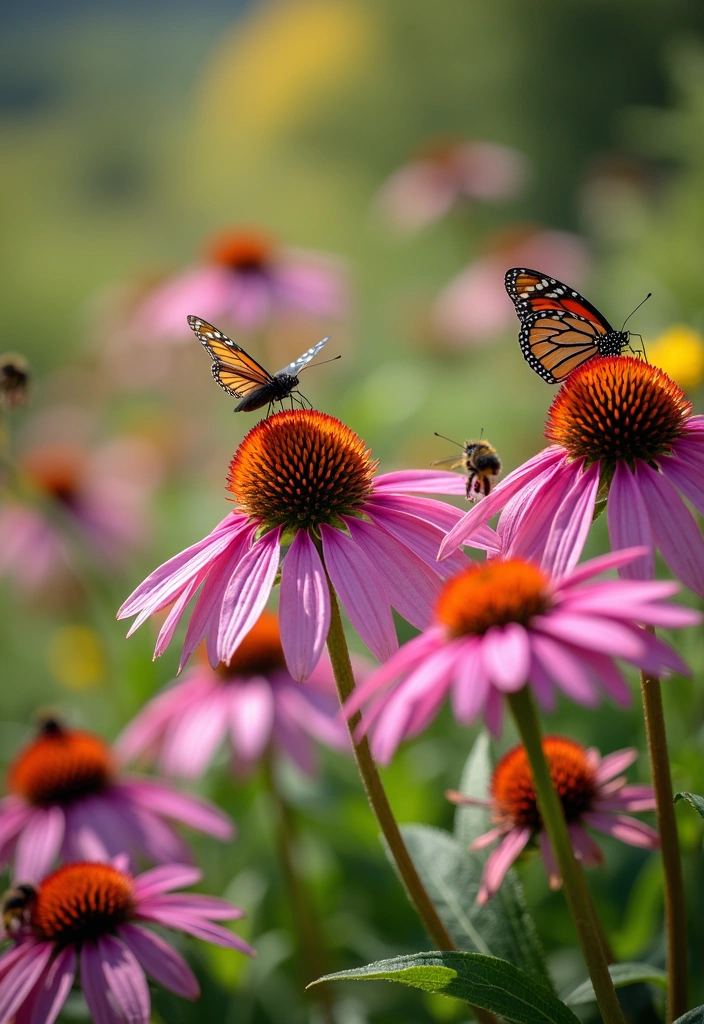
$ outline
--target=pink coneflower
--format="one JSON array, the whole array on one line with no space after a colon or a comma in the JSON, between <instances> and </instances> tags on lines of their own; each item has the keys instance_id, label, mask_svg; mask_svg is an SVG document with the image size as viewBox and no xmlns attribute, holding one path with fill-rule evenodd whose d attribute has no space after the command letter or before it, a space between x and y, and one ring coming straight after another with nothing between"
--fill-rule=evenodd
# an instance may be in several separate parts
<instances>
[{"instance_id":1,"label":"pink coneflower","mask_svg":"<svg viewBox=\"0 0 704 1024\"><path fill-rule=\"evenodd\" d=\"M76 551L114 567L143 542L147 534L148 502L159 476L158 460L152 446L135 438L119 438L90 450L73 443L55 442L36 447L20 459L16 478L7 482L8 489L0 511L0 573L8 573L21 589L33 593L56 582L58 577L65 576L77 565Z\"/></svg>"},{"instance_id":2,"label":"pink coneflower","mask_svg":"<svg viewBox=\"0 0 704 1024\"><path fill-rule=\"evenodd\" d=\"M14 860L14 876L23 881L39 879L57 860L108 860L124 852L134 864L142 857L157 863L191 861L189 850L169 822L174 821L226 841L234 835L233 823L222 811L207 802L181 793L161 781L119 773L111 750L101 738L88 732L67 728L50 718L43 724L36 738L21 750L10 765L7 782L9 793L0 803L0 861Z\"/></svg>"},{"instance_id":3,"label":"pink coneflower","mask_svg":"<svg viewBox=\"0 0 704 1024\"><path fill-rule=\"evenodd\" d=\"M80 971L80 985L92 1020L97 1024L149 1024L152 1012L146 974L169 991L188 999L196 1000L200 993L198 982L187 962L163 937L143 926L148 923L182 932L252 956L255 951L239 937L216 922L241 918L242 911L224 900L209 896L171 891L201 880L201 872L187 865L174 864L153 869L135 877L110 863L68 863L43 879L33 891L27 887L25 911L17 913L11 935L14 945L0 957L0 1021L18 1024L54 1024Z\"/></svg>"},{"instance_id":4,"label":"pink coneflower","mask_svg":"<svg viewBox=\"0 0 704 1024\"><path fill-rule=\"evenodd\" d=\"M641 554L639 549L593 559L566 576L556 577L524 559L494 560L471 566L445 584L437 602L432 625L371 675L344 705L349 718L364 705L363 730L372 732L372 750L383 765L389 762L403 737L417 735L434 719L449 692L456 720L465 726L483 715L492 734L501 733L504 697L530 684L543 708L552 709L557 689L578 703L590 707L598 705L602 690L622 706L630 703L630 692L614 659L620 659L655 673L665 669L687 674L687 667L676 653L636 623L672 628L699 623L702 616L689 609L664 603L660 600L678 590L674 583L611 581L588 583L595 576Z\"/></svg>"},{"instance_id":5,"label":"pink coneflower","mask_svg":"<svg viewBox=\"0 0 704 1024\"><path fill-rule=\"evenodd\" d=\"M144 756L150 761L154 760L163 774L195 778L203 774L221 743L228 737L233 751L233 767L238 774L251 770L269 748L279 750L309 775L315 768L315 741L339 750L349 749L349 735L339 719L339 708L331 666L324 655L303 686L294 681L286 668L276 615L266 610L243 639L229 664L213 669L206 663L194 665L179 684L172 685L149 702L119 737L114 748L124 761Z\"/></svg>"},{"instance_id":6,"label":"pink coneflower","mask_svg":"<svg viewBox=\"0 0 704 1024\"><path fill-rule=\"evenodd\" d=\"M552 780L561 802L576 857L587 866L598 866L603 860L602 852L585 825L634 846L655 849L659 844L657 831L622 812L642 812L656 809L654 793L650 786L628 786L622 772L637 759L638 753L634 748L617 751L602 759L597 749L587 749L570 739L559 736L545 736L542 744ZM482 849L499 839L499 845L487 858L477 902L483 904L497 892L508 870L527 846L539 844L551 887L558 888L561 881L547 833L543 829L531 770L524 746L519 744L504 755L495 768L490 785L490 800L481 801L452 790L445 794L454 804L490 807L495 828L474 840L470 848L474 850Z\"/></svg>"},{"instance_id":7,"label":"pink coneflower","mask_svg":"<svg viewBox=\"0 0 704 1024\"><path fill-rule=\"evenodd\" d=\"M607 519L612 549L641 545L649 550L640 557L619 567L620 575L632 579L653 578L656 548L674 575L699 596L704 596L704 538L683 497L704 515L704 416L691 416L692 408L683 391L661 370L634 357L619 356L592 360L573 372L562 386L549 411L545 435L552 445L508 476L449 533L441 548L441 557L461 543L472 543L472 533L503 509L498 528L507 550L566 568L578 558L594 514L596 502L607 497Z\"/></svg>"},{"instance_id":8,"label":"pink coneflower","mask_svg":"<svg viewBox=\"0 0 704 1024\"><path fill-rule=\"evenodd\" d=\"M446 285L437 298L433 313L434 332L448 345L459 348L468 345L483 345L515 325L515 310L502 282L508 266L540 266L547 273L579 283L585 276L588 260L585 244L578 236L563 232L520 226L496 234L485 246L485 251Z\"/></svg>"},{"instance_id":9,"label":"pink coneflower","mask_svg":"<svg viewBox=\"0 0 704 1024\"><path fill-rule=\"evenodd\" d=\"M511 198L519 192L526 175L526 160L517 150L500 144L482 141L457 141L440 140L423 148L418 154L389 178L381 189L377 202L381 211L396 227L408 230L417 230L440 219L462 201L496 202Z\"/></svg>"},{"instance_id":10,"label":"pink coneflower","mask_svg":"<svg viewBox=\"0 0 704 1024\"><path fill-rule=\"evenodd\" d=\"M386 659L398 648L391 607L419 629L427 625L440 585L436 552L445 533L461 516L459 510L431 498L408 496L408 492L463 494L464 480L453 473L437 471L403 471L374 478L376 465L362 439L338 420L318 411L296 410L273 415L257 424L240 444L230 466L229 488L238 506L208 536L155 570L118 611L119 619L138 615L130 633L152 614L173 603L157 640L155 657L165 650L188 603L201 586L185 638L181 665L205 637L211 664L229 663L243 638L257 621L280 572L279 618L283 650L289 672L298 682L307 678L317 664L326 640L331 617L326 572L359 637L380 660ZM497 536L488 529L477 542L498 550ZM454 557L453 567L439 566L443 576L464 566L467 559Z\"/></svg>"},{"instance_id":11,"label":"pink coneflower","mask_svg":"<svg viewBox=\"0 0 704 1024\"><path fill-rule=\"evenodd\" d=\"M336 261L320 254L282 248L260 231L243 228L221 233L206 243L203 263L189 269L156 288L137 310L135 327L141 327L151 338L154 334L185 338L184 329L187 315L195 313L208 320L234 324L241 332L262 329L274 313L295 310L326 318L341 316L346 308L345 280L342 269Z\"/></svg>"}]
</instances>

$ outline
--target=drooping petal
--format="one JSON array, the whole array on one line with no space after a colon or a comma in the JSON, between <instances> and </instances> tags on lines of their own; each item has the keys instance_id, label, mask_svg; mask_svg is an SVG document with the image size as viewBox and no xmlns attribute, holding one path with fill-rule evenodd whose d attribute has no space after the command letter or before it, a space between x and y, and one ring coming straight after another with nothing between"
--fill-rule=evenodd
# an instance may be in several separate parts
<instances>
[{"instance_id":1,"label":"drooping petal","mask_svg":"<svg viewBox=\"0 0 704 1024\"><path fill-rule=\"evenodd\" d=\"M134 954L124 942L109 934L104 934L97 939L98 954L101 959L104 978L127 1024L150 1024L150 996L145 976Z\"/></svg>"},{"instance_id":2,"label":"drooping petal","mask_svg":"<svg viewBox=\"0 0 704 1024\"><path fill-rule=\"evenodd\" d=\"M619 657L638 663L645 651L645 642L640 634L636 633L626 625L607 618L594 615L582 615L561 609L558 613L535 617L532 624L534 630L568 644L615 657Z\"/></svg>"},{"instance_id":3,"label":"drooping petal","mask_svg":"<svg viewBox=\"0 0 704 1024\"><path fill-rule=\"evenodd\" d=\"M654 563L653 537L647 508L640 489L633 474L624 462L618 461L609 492L607 507L607 515L610 541L612 548L617 550L637 546L642 546L647 549L642 556L620 567L618 573L624 579L652 579L654 575Z\"/></svg>"},{"instance_id":4,"label":"drooping petal","mask_svg":"<svg viewBox=\"0 0 704 1024\"><path fill-rule=\"evenodd\" d=\"M502 627L494 626L485 633L481 646L483 664L489 680L499 689L504 692L514 692L524 686L528 679L530 663L530 646L526 629L517 623L510 623Z\"/></svg>"},{"instance_id":5,"label":"drooping petal","mask_svg":"<svg viewBox=\"0 0 704 1024\"><path fill-rule=\"evenodd\" d=\"M704 516L704 451L697 460L664 456L659 461L660 469L667 480L688 499L700 515Z\"/></svg>"},{"instance_id":6,"label":"drooping petal","mask_svg":"<svg viewBox=\"0 0 704 1024\"><path fill-rule=\"evenodd\" d=\"M509 832L496 849L489 855L483 872L482 883L477 898L477 903L484 904L497 892L507 872L528 843L532 833L530 828L516 828Z\"/></svg>"},{"instance_id":7,"label":"drooping petal","mask_svg":"<svg viewBox=\"0 0 704 1024\"><path fill-rule=\"evenodd\" d=\"M23 952L4 974L0 986L0 1020L6 1022L11 1020L31 993L46 967L54 951L54 943L44 942L25 947Z\"/></svg>"},{"instance_id":8,"label":"drooping petal","mask_svg":"<svg viewBox=\"0 0 704 1024\"><path fill-rule=\"evenodd\" d=\"M565 589L574 587L612 569L617 569L631 561L647 553L648 549L642 546L615 551L608 554L596 557L581 564L568 575L564 580L560 581L560 588Z\"/></svg>"},{"instance_id":9,"label":"drooping petal","mask_svg":"<svg viewBox=\"0 0 704 1024\"><path fill-rule=\"evenodd\" d=\"M150 920L165 927L179 930L218 945L237 950L251 956L255 955L255 951L240 937L227 929L212 922L204 920L194 915L190 915L180 909L173 911L161 907L142 914L138 908L138 914L146 920Z\"/></svg>"},{"instance_id":10,"label":"drooping petal","mask_svg":"<svg viewBox=\"0 0 704 1024\"><path fill-rule=\"evenodd\" d=\"M547 832L543 830L540 834L540 844L541 856L543 860L550 888L554 890L559 889L561 885L561 878L557 864Z\"/></svg>"},{"instance_id":11,"label":"drooping petal","mask_svg":"<svg viewBox=\"0 0 704 1024\"><path fill-rule=\"evenodd\" d=\"M80 976L81 986L93 1024L125 1024L125 1017L113 1006L109 995L110 991L104 974L102 960L96 943L88 941L83 943L80 954Z\"/></svg>"},{"instance_id":12,"label":"drooping petal","mask_svg":"<svg viewBox=\"0 0 704 1024\"><path fill-rule=\"evenodd\" d=\"M134 890L137 901L148 898L161 893L194 885L202 879L202 871L194 866L186 864L172 864L153 868L139 875L134 882Z\"/></svg>"},{"instance_id":13,"label":"drooping petal","mask_svg":"<svg viewBox=\"0 0 704 1024\"><path fill-rule=\"evenodd\" d=\"M226 663L230 661L241 641L258 620L270 595L279 566L281 528L277 527L259 539L241 560L225 592L222 602L218 643L218 652L220 660Z\"/></svg>"},{"instance_id":14,"label":"drooping petal","mask_svg":"<svg viewBox=\"0 0 704 1024\"><path fill-rule=\"evenodd\" d=\"M600 865L604 859L602 851L594 839L578 824L571 823L568 826L571 842L575 855L585 866L592 867Z\"/></svg>"},{"instance_id":15,"label":"drooping petal","mask_svg":"<svg viewBox=\"0 0 704 1024\"><path fill-rule=\"evenodd\" d=\"M503 534L504 544L503 557L518 557L532 561L540 562L548 542L553 523L567 495L577 486L582 475L582 461L559 463L549 471L544 473L539 483L534 482L519 519L517 514L514 518L510 547L505 547L506 533Z\"/></svg>"},{"instance_id":16,"label":"drooping petal","mask_svg":"<svg viewBox=\"0 0 704 1024\"><path fill-rule=\"evenodd\" d=\"M579 475L559 506L553 519L541 563L554 577L559 578L570 572L577 563L583 550L592 521L599 482L599 464L595 463L585 472Z\"/></svg>"},{"instance_id":17,"label":"drooping petal","mask_svg":"<svg viewBox=\"0 0 704 1024\"><path fill-rule=\"evenodd\" d=\"M547 674L559 688L577 703L590 707L596 707L599 702L599 695L588 673L584 668L578 653L567 646L547 636L535 633L532 637L531 642L533 653Z\"/></svg>"},{"instance_id":18,"label":"drooping petal","mask_svg":"<svg viewBox=\"0 0 704 1024\"><path fill-rule=\"evenodd\" d=\"M503 695L495 688L489 687L485 709L485 719L488 730L493 737L498 738L501 734L503 722L504 708L504 704Z\"/></svg>"},{"instance_id":19,"label":"drooping petal","mask_svg":"<svg viewBox=\"0 0 704 1024\"><path fill-rule=\"evenodd\" d=\"M16 849L14 871L16 880L20 882L37 882L48 873L59 853L64 836L65 818L63 809L56 805L44 808L36 807L19 836Z\"/></svg>"},{"instance_id":20,"label":"drooping petal","mask_svg":"<svg viewBox=\"0 0 704 1024\"><path fill-rule=\"evenodd\" d=\"M35 995L29 1024L52 1024L57 1018L71 990L75 977L77 963L75 949L69 946L61 950L50 964L42 981L41 986Z\"/></svg>"},{"instance_id":21,"label":"drooping petal","mask_svg":"<svg viewBox=\"0 0 704 1024\"><path fill-rule=\"evenodd\" d=\"M190 967L177 951L160 936L141 927L125 924L119 928L119 936L135 956L146 972L163 987L185 998L193 1000L197 999L200 993L200 988L197 980Z\"/></svg>"},{"instance_id":22,"label":"drooping petal","mask_svg":"<svg viewBox=\"0 0 704 1024\"><path fill-rule=\"evenodd\" d=\"M414 470L410 469L390 472L376 476L373 487L375 493L387 493L394 494L400 492L425 494L464 495L466 486L464 478L456 473L438 470Z\"/></svg>"},{"instance_id":23,"label":"drooping petal","mask_svg":"<svg viewBox=\"0 0 704 1024\"><path fill-rule=\"evenodd\" d=\"M203 694L201 700L190 707L173 722L165 734L160 754L160 763L167 775L179 775L185 778L195 779L202 775L227 733L228 727L228 712L226 696L219 687L214 686L209 694Z\"/></svg>"},{"instance_id":24,"label":"drooping petal","mask_svg":"<svg viewBox=\"0 0 704 1024\"><path fill-rule=\"evenodd\" d=\"M317 664L324 649L330 622L330 605L328 587L324 569L318 552L306 530L299 529L283 561L279 605L279 618L281 641L288 669L294 679L299 682L306 680Z\"/></svg>"},{"instance_id":25,"label":"drooping petal","mask_svg":"<svg viewBox=\"0 0 704 1024\"><path fill-rule=\"evenodd\" d=\"M489 689L489 680L486 673L478 641L471 639L464 643L461 651L457 657L451 694L454 716L461 725L469 725L479 716L485 705Z\"/></svg>"},{"instance_id":26,"label":"drooping petal","mask_svg":"<svg viewBox=\"0 0 704 1024\"><path fill-rule=\"evenodd\" d=\"M140 911L146 914L153 910L166 910L170 912L182 911L188 915L213 920L237 920L245 916L243 910L221 898L187 892L177 892L158 895L140 902Z\"/></svg>"},{"instance_id":27,"label":"drooping petal","mask_svg":"<svg viewBox=\"0 0 704 1024\"><path fill-rule=\"evenodd\" d=\"M147 778L126 778L114 784L133 801L143 807L153 812L173 819L198 831L215 836L224 842L234 839L235 830L232 820L214 804L178 791L158 780Z\"/></svg>"},{"instance_id":28,"label":"drooping petal","mask_svg":"<svg viewBox=\"0 0 704 1024\"><path fill-rule=\"evenodd\" d=\"M465 555L460 552L449 553L446 564L438 564L438 553L442 542L446 534L444 530L418 517L381 504L377 502L369 502L365 507L367 513L375 524L384 529L412 551L442 578L458 573L468 566L469 562Z\"/></svg>"},{"instance_id":29,"label":"drooping petal","mask_svg":"<svg viewBox=\"0 0 704 1024\"><path fill-rule=\"evenodd\" d=\"M351 718L371 698L381 690L390 686L403 674L412 670L430 653L444 642L440 630L430 629L402 646L394 657L374 671L361 683L357 685L353 693L346 701L343 709L346 717Z\"/></svg>"},{"instance_id":30,"label":"drooping petal","mask_svg":"<svg viewBox=\"0 0 704 1024\"><path fill-rule=\"evenodd\" d=\"M674 486L663 476L640 460L636 467L636 480L648 510L648 514L656 543L666 563L675 576L700 597L704 597L704 539L694 518L683 502Z\"/></svg>"},{"instance_id":31,"label":"drooping petal","mask_svg":"<svg viewBox=\"0 0 704 1024\"><path fill-rule=\"evenodd\" d=\"M389 601L382 578L371 561L359 545L340 531L322 523L321 532L325 564L333 586L355 629L364 643L380 660L385 661L399 648Z\"/></svg>"},{"instance_id":32,"label":"drooping petal","mask_svg":"<svg viewBox=\"0 0 704 1024\"><path fill-rule=\"evenodd\" d=\"M261 757L271 737L275 714L275 700L271 683L265 677L255 677L247 681L237 682L228 695L230 735L237 758L248 764L253 764Z\"/></svg>"},{"instance_id":33,"label":"drooping petal","mask_svg":"<svg viewBox=\"0 0 704 1024\"><path fill-rule=\"evenodd\" d=\"M590 812L584 814L583 820L592 827L621 841L634 846L650 849L656 849L659 845L659 837L657 832L646 824L626 815L614 815L606 813Z\"/></svg>"}]
</instances>

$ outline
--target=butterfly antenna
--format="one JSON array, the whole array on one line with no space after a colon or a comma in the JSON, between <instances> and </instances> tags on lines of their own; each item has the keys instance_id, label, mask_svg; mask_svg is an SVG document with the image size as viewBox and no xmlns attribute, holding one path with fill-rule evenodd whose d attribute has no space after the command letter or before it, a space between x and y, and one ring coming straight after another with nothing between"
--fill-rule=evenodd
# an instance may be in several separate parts
<instances>
[{"instance_id":1,"label":"butterfly antenna","mask_svg":"<svg viewBox=\"0 0 704 1024\"><path fill-rule=\"evenodd\" d=\"M464 445L434 431L434 435L451 443L456 445L461 448L465 447Z\"/></svg>"},{"instance_id":2,"label":"butterfly antenna","mask_svg":"<svg viewBox=\"0 0 704 1024\"><path fill-rule=\"evenodd\" d=\"M298 373L300 373L314 366L318 366L323 365L330 362L338 360L342 358L341 354L326 360L321 361L317 363L312 363L308 364L301 369Z\"/></svg>"},{"instance_id":3,"label":"butterfly antenna","mask_svg":"<svg viewBox=\"0 0 704 1024\"><path fill-rule=\"evenodd\" d=\"M652 292L649 292L645 297L626 318L622 326L621 330L622 332L627 322L642 305L652 296Z\"/></svg>"}]
</instances>

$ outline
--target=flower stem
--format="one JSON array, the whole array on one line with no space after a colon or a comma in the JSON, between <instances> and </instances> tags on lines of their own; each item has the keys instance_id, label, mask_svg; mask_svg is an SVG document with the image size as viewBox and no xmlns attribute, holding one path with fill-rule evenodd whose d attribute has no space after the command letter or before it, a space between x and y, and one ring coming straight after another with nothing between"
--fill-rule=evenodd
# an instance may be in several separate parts
<instances>
[{"instance_id":1,"label":"flower stem","mask_svg":"<svg viewBox=\"0 0 704 1024\"><path fill-rule=\"evenodd\" d=\"M369 803L380 827L412 905L439 950L449 951L457 949L428 894L410 856L392 811L366 736L356 741L354 733L362 715L358 713L348 720L348 727L358 767ZM341 706L355 690L355 681L335 591L328 578L331 607L331 618L327 643ZM497 1018L490 1011L473 1006L472 1011L480 1024L498 1024Z\"/></svg>"},{"instance_id":2,"label":"flower stem","mask_svg":"<svg viewBox=\"0 0 704 1024\"><path fill-rule=\"evenodd\" d=\"M563 882L565 894L578 935L584 958L602 1015L604 1024L624 1024L624 1019L609 972L598 929L595 924L596 915L584 875L575 859L561 803L552 781L548 764L543 750L541 728L534 700L527 686L519 691L508 695L508 701L530 763L541 817L552 847Z\"/></svg>"},{"instance_id":3,"label":"flower stem","mask_svg":"<svg viewBox=\"0 0 704 1024\"><path fill-rule=\"evenodd\" d=\"M276 776L273 760L270 750L263 759L263 767L267 786L273 805L281 864L290 899L295 927L298 937L304 986L327 973L324 951L324 945L320 931L318 918L308 898L298 869L297 856L297 833L295 817L292 809L281 792ZM317 989L323 990L328 986L316 986L306 992L318 1002L324 1024L336 1024L334 1005L329 991L322 999L316 993Z\"/></svg>"},{"instance_id":4,"label":"flower stem","mask_svg":"<svg viewBox=\"0 0 704 1024\"><path fill-rule=\"evenodd\" d=\"M683 1015L688 1005L687 953L685 899L678 837L660 681L656 676L641 672L641 688L653 786L655 791L657 824L660 837L663 868L667 950L668 987L666 1020L667 1024Z\"/></svg>"}]
</instances>

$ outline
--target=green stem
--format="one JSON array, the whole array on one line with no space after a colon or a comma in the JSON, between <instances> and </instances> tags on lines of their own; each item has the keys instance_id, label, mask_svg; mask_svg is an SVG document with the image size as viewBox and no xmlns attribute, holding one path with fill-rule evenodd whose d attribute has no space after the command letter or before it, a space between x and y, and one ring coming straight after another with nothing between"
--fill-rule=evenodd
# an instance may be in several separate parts
<instances>
[{"instance_id":1,"label":"green stem","mask_svg":"<svg viewBox=\"0 0 704 1024\"><path fill-rule=\"evenodd\" d=\"M281 792L276 776L273 759L269 750L263 761L264 774L273 806L278 840L278 847L281 865L290 899L295 927L298 937L304 989L312 981L323 976L328 970L325 960L324 945L320 932L318 918L308 897L298 869L296 823L293 811ZM318 1002L324 1024L337 1024L330 991L321 998L316 991L328 986L316 986L306 992Z\"/></svg>"},{"instance_id":2,"label":"green stem","mask_svg":"<svg viewBox=\"0 0 704 1024\"><path fill-rule=\"evenodd\" d=\"M667 952L668 986L666 1024L680 1017L686 1012L688 1003L687 952L687 934L684 889L666 733L660 682L657 677L641 672L641 688L652 779L656 800L656 812L663 865Z\"/></svg>"},{"instance_id":3,"label":"green stem","mask_svg":"<svg viewBox=\"0 0 704 1024\"><path fill-rule=\"evenodd\" d=\"M530 688L525 688L507 697L531 766L540 815L550 841L563 882L565 894L577 931L584 958L602 1015L604 1024L624 1024L624 1019L608 969L599 932L595 925L596 915L584 875L575 859L561 803L552 781L548 764L543 749L540 722Z\"/></svg>"},{"instance_id":4,"label":"green stem","mask_svg":"<svg viewBox=\"0 0 704 1024\"><path fill-rule=\"evenodd\" d=\"M356 739L355 730L361 717L358 712L347 721L357 764L369 803L383 834L411 903L438 949L448 951L457 949L428 894L410 856L392 811L366 736ZM356 685L335 591L328 578L331 607L331 618L327 644L341 705L350 697ZM472 1006L474 1015L481 1024L498 1024L496 1017L487 1010Z\"/></svg>"}]
</instances>

